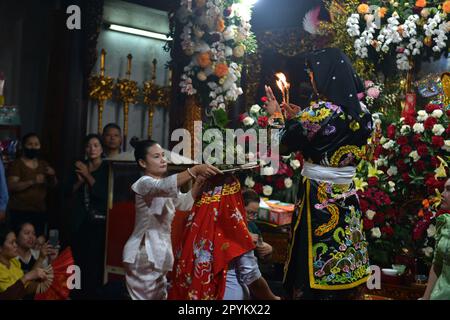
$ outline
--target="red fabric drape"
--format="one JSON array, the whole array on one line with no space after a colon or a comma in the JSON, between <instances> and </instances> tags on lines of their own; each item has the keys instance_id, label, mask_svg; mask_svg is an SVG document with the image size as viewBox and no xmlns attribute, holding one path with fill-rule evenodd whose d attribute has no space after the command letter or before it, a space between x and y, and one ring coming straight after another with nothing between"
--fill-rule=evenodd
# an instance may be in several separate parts
<instances>
[{"instance_id":1,"label":"red fabric drape","mask_svg":"<svg viewBox=\"0 0 450 320\"><path fill-rule=\"evenodd\" d=\"M207 189L202 195L201 199L197 201L187 221L182 241L175 250L175 262L172 275L171 287L169 291L169 299L182 300L214 300L223 298L225 288L227 267L231 260L255 248L248 231L244 203L242 197L239 181L230 174L212 179Z\"/></svg>"}]
</instances>

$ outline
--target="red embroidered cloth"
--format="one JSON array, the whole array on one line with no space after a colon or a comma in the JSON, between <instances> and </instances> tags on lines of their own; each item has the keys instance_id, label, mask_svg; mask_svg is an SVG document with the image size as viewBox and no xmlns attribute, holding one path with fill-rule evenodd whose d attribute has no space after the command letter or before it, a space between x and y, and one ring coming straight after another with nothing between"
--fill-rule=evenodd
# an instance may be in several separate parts
<instances>
[{"instance_id":1,"label":"red embroidered cloth","mask_svg":"<svg viewBox=\"0 0 450 320\"><path fill-rule=\"evenodd\" d=\"M225 175L213 179L201 197L195 204L186 225L182 240L175 250L175 259L168 299L176 300L219 300L223 298L225 289L227 268L231 260L255 248L248 231L244 203L242 197L239 181L231 175Z\"/></svg>"}]
</instances>

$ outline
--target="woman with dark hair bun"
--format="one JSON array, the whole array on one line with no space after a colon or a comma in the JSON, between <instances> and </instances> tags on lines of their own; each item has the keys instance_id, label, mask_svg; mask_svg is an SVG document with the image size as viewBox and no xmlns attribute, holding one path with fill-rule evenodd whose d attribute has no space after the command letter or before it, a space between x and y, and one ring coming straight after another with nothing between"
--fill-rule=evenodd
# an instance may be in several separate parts
<instances>
[{"instance_id":1,"label":"woman with dark hair bun","mask_svg":"<svg viewBox=\"0 0 450 320\"><path fill-rule=\"evenodd\" d=\"M103 274L106 228L107 195L108 181L108 168L107 163L103 161L103 146L101 136L94 134L90 134L84 138L85 156L85 160L76 162L70 185L70 191L74 197L73 210L71 219L72 237L72 246L75 262L80 267L82 272L81 283L81 290L74 290L76 295L80 294L80 298L91 298L93 299L97 297L97 290L103 285Z\"/></svg>"},{"instance_id":2,"label":"woman with dark hair bun","mask_svg":"<svg viewBox=\"0 0 450 320\"><path fill-rule=\"evenodd\" d=\"M124 248L123 259L126 271L126 283L128 292L133 300L162 300L167 298L167 284L166 275L172 268L174 259L172 251L171 236L171 224L176 210L185 211L191 210L195 199L201 192L202 186L207 178L222 172L209 164L197 165L180 173L165 177L167 173L167 162L164 151L158 143L152 140L138 141L134 139L130 143L135 149L134 153L137 164L143 172L143 176L132 185L132 189L135 194L136 217L134 230ZM179 188L193 180L195 181L192 190L187 193L180 193Z\"/></svg>"}]
</instances>

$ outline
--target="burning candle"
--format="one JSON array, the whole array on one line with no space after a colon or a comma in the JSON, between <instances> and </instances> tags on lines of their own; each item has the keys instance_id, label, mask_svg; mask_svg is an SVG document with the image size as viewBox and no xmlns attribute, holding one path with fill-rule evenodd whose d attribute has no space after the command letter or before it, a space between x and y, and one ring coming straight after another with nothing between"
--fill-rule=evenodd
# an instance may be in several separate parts
<instances>
[{"instance_id":1,"label":"burning candle","mask_svg":"<svg viewBox=\"0 0 450 320\"><path fill-rule=\"evenodd\" d=\"M105 60L106 52L103 48L101 51L100 69L101 76L104 76L105 72Z\"/></svg>"},{"instance_id":2,"label":"burning candle","mask_svg":"<svg viewBox=\"0 0 450 320\"><path fill-rule=\"evenodd\" d=\"M280 73L276 73L275 75L277 78L276 82L278 87L282 93L283 98L283 102L289 105L289 94L290 84L291 83L287 82L286 76L283 73L279 72ZM283 118L284 118L282 113L280 109L279 112Z\"/></svg>"}]
</instances>

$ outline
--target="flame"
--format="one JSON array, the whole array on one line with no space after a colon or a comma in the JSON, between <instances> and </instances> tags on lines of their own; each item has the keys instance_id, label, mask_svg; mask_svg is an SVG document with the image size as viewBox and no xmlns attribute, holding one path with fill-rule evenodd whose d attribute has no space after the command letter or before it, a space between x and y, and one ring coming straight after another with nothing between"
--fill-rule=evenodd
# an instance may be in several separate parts
<instances>
[{"instance_id":1,"label":"flame","mask_svg":"<svg viewBox=\"0 0 450 320\"><path fill-rule=\"evenodd\" d=\"M279 72L280 73L276 73L275 75L278 79L284 83L288 82L287 81L286 77L283 73Z\"/></svg>"},{"instance_id":2,"label":"flame","mask_svg":"<svg viewBox=\"0 0 450 320\"><path fill-rule=\"evenodd\" d=\"M278 86L280 90L284 92L284 91L289 90L290 86L290 84L287 80L286 75L285 77L284 73L279 72L274 75L278 78L277 82L277 86Z\"/></svg>"},{"instance_id":3,"label":"flame","mask_svg":"<svg viewBox=\"0 0 450 320\"><path fill-rule=\"evenodd\" d=\"M281 80L276 80L276 83L281 92L284 94L284 88L283 84Z\"/></svg>"}]
</instances>

